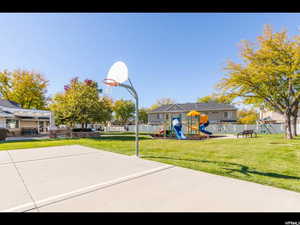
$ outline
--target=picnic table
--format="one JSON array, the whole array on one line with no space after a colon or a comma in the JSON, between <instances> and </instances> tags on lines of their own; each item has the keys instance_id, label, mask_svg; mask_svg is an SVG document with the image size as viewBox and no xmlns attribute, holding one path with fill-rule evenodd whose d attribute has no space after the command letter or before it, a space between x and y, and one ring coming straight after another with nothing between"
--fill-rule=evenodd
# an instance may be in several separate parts
<instances>
[{"instance_id":1,"label":"picnic table","mask_svg":"<svg viewBox=\"0 0 300 225\"><path fill-rule=\"evenodd\" d=\"M248 138L246 137L251 137L252 139L253 136L257 137L257 133L253 130L244 130L244 131L237 133L237 138L239 138L239 136L245 137Z\"/></svg>"}]
</instances>

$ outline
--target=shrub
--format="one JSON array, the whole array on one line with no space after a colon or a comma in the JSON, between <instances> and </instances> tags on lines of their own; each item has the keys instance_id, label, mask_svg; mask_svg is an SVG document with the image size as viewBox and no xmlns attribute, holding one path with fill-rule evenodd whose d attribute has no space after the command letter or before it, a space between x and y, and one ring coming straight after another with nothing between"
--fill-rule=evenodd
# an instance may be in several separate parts
<instances>
[{"instance_id":1,"label":"shrub","mask_svg":"<svg viewBox=\"0 0 300 225\"><path fill-rule=\"evenodd\" d=\"M5 128L0 128L0 140L3 141L1 140L6 140L8 132L9 131Z\"/></svg>"}]
</instances>

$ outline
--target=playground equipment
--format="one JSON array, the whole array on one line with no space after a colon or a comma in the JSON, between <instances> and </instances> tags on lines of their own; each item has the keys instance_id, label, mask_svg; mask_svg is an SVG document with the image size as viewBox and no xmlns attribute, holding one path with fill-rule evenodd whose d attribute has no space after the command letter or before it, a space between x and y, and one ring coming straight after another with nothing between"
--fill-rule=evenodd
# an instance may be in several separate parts
<instances>
[{"instance_id":1,"label":"playground equipment","mask_svg":"<svg viewBox=\"0 0 300 225\"><path fill-rule=\"evenodd\" d=\"M186 138L183 133L182 128L182 119L180 114L175 114L173 115L166 115L166 116L163 127L164 128L159 131L160 136L163 136L164 138L168 137L172 137L176 136L177 139L186 139Z\"/></svg>"},{"instance_id":2,"label":"playground equipment","mask_svg":"<svg viewBox=\"0 0 300 225\"><path fill-rule=\"evenodd\" d=\"M139 109L138 108L138 95L131 82L128 76L128 69L125 63L121 61L118 61L112 65L107 75L106 79L103 80L103 83L110 87L113 87L118 86L126 88L126 89L134 98L136 102L135 107L135 112L136 110L135 117L135 121L136 129L135 133L136 151L136 156L139 157L139 134L138 125L139 121L138 116ZM128 80L129 81L129 85L123 83L127 81Z\"/></svg>"},{"instance_id":3,"label":"playground equipment","mask_svg":"<svg viewBox=\"0 0 300 225\"><path fill-rule=\"evenodd\" d=\"M190 135L200 135L199 131L200 113L196 111L191 111L185 115L188 117L187 124L187 128L188 132L186 132Z\"/></svg>"},{"instance_id":4,"label":"playground equipment","mask_svg":"<svg viewBox=\"0 0 300 225\"><path fill-rule=\"evenodd\" d=\"M257 120L257 124L259 125L259 131L260 133L269 134L276 133L276 131L274 127L272 126L271 122L265 119L266 120L262 119L264 120Z\"/></svg>"},{"instance_id":5,"label":"playground equipment","mask_svg":"<svg viewBox=\"0 0 300 225\"><path fill-rule=\"evenodd\" d=\"M182 114L171 114L165 115L165 119L163 129L161 129L158 133L153 136L158 137L170 138L175 137L180 140L189 139L200 139L203 137L207 137L213 134L205 129L209 124L208 116L206 115L193 110L186 114L186 119L184 120L183 121ZM183 131L183 127L187 127L187 131L186 136ZM205 136L200 134L202 133L206 135Z\"/></svg>"},{"instance_id":6,"label":"playground equipment","mask_svg":"<svg viewBox=\"0 0 300 225\"><path fill-rule=\"evenodd\" d=\"M177 139L181 140L182 139L186 139L186 138L183 133L182 129L182 125L180 119L181 118L173 118L172 121L172 128L174 129Z\"/></svg>"},{"instance_id":7,"label":"playground equipment","mask_svg":"<svg viewBox=\"0 0 300 225\"><path fill-rule=\"evenodd\" d=\"M188 128L188 134L191 135L201 136L201 133L203 133L207 135L212 135L212 133L206 130L206 128L209 124L208 116L205 114L200 114L199 112L195 111L191 111L186 115L189 117L187 126Z\"/></svg>"},{"instance_id":8,"label":"playground equipment","mask_svg":"<svg viewBox=\"0 0 300 225\"><path fill-rule=\"evenodd\" d=\"M165 119L163 124L163 128L159 130L159 132L153 135L154 137L173 138L175 137L180 140L185 139L186 139L182 128L183 128L182 118L180 114L172 114L174 115L167 114L166 116L165 114Z\"/></svg>"},{"instance_id":9,"label":"playground equipment","mask_svg":"<svg viewBox=\"0 0 300 225\"><path fill-rule=\"evenodd\" d=\"M208 116L204 114L201 114L200 117L200 125L199 130L203 133L207 134L208 135L212 135L212 133L206 130L206 126L207 128L209 124Z\"/></svg>"}]
</instances>

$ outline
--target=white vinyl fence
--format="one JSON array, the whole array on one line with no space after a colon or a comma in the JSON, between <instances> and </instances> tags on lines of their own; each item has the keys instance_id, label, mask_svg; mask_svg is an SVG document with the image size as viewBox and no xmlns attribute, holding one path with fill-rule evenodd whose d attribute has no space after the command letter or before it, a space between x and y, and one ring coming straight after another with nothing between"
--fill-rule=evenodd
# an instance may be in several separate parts
<instances>
[{"instance_id":1,"label":"white vinyl fence","mask_svg":"<svg viewBox=\"0 0 300 225\"><path fill-rule=\"evenodd\" d=\"M163 126L157 125L156 126L152 125L139 125L139 132L155 133L159 131L161 129L163 129ZM131 132L135 132L135 125L129 125L131 126L127 126L129 127L129 131Z\"/></svg>"},{"instance_id":2,"label":"white vinyl fence","mask_svg":"<svg viewBox=\"0 0 300 225\"><path fill-rule=\"evenodd\" d=\"M210 124L206 129L211 132L215 134L220 134L224 133L231 134L235 134L244 130L249 130L249 129L253 130L259 134L266 133L268 134L269 132L273 134L280 133L284 133L284 125L282 124L267 124L266 126L260 125L250 124L252 125L234 124ZM161 125L139 125L139 132L151 133L155 133L164 127ZM118 127L105 127L105 131L109 132L111 131L122 132L126 132L125 128L122 126ZM128 132L135 132L135 125L129 125L128 128ZM297 127L297 131L300 132L300 124L298 124ZM187 129L184 125L183 129L186 134L187 130Z\"/></svg>"},{"instance_id":3,"label":"white vinyl fence","mask_svg":"<svg viewBox=\"0 0 300 225\"><path fill-rule=\"evenodd\" d=\"M261 125L257 125L253 124L249 125L245 124L223 124L221 125L217 124L213 124L207 127L207 129L213 133L217 133L215 134L222 133L235 134L243 131L244 130L253 130L257 133L271 133L275 134L278 133L282 133L284 132L283 128L284 128L282 124L269 124L265 126Z\"/></svg>"},{"instance_id":4,"label":"white vinyl fence","mask_svg":"<svg viewBox=\"0 0 300 225\"><path fill-rule=\"evenodd\" d=\"M125 126L106 126L108 127L104 127L104 131L107 132L125 132L126 131L124 127Z\"/></svg>"}]
</instances>

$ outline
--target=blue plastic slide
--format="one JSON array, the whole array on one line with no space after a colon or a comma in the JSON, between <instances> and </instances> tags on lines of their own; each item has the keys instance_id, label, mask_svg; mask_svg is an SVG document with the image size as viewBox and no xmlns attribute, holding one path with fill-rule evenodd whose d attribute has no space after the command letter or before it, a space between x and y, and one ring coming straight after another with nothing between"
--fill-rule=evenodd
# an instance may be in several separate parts
<instances>
[{"instance_id":1,"label":"blue plastic slide","mask_svg":"<svg viewBox=\"0 0 300 225\"><path fill-rule=\"evenodd\" d=\"M172 120L172 124L174 131L175 129L175 132L177 139L186 139L186 138L183 133L182 130L182 126L180 122L180 119L179 118L175 118Z\"/></svg>"},{"instance_id":2,"label":"blue plastic slide","mask_svg":"<svg viewBox=\"0 0 300 225\"><path fill-rule=\"evenodd\" d=\"M174 128L177 139L186 139L186 138L183 133L182 130L181 126L173 126L173 128Z\"/></svg>"},{"instance_id":3,"label":"blue plastic slide","mask_svg":"<svg viewBox=\"0 0 300 225\"><path fill-rule=\"evenodd\" d=\"M211 135L213 134L205 129L209 124L209 122L201 125L200 125L199 129L200 128L199 130L204 133L210 135Z\"/></svg>"}]
</instances>

